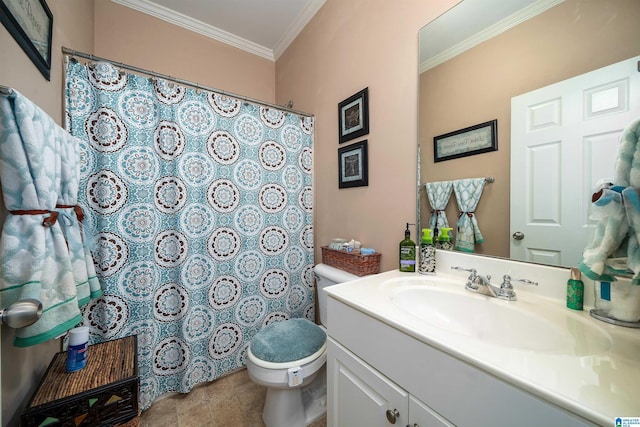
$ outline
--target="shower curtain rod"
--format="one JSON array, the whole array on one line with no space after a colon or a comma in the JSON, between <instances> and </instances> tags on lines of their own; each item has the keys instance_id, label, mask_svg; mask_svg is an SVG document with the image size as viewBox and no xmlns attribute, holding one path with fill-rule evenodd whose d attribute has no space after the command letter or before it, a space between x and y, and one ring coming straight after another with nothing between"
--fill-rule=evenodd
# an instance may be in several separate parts
<instances>
[{"instance_id":1,"label":"shower curtain rod","mask_svg":"<svg viewBox=\"0 0 640 427\"><path fill-rule=\"evenodd\" d=\"M289 108L247 97L196 83L148 70L88 54L76 51L62 46L62 52L67 55L79 57L93 61L101 61L108 62L120 68L123 68L131 71L156 77L171 81L198 89L204 90L231 97L236 98L251 103L271 108L275 108L287 112L296 114L307 117L314 117L314 115Z\"/></svg>"}]
</instances>

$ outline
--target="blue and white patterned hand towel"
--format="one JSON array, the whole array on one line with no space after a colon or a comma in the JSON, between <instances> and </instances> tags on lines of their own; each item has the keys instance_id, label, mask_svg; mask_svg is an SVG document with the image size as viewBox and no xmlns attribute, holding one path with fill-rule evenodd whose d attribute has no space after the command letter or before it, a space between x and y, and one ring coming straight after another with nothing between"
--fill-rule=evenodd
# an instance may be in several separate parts
<instances>
[{"instance_id":1,"label":"blue and white patterned hand towel","mask_svg":"<svg viewBox=\"0 0 640 427\"><path fill-rule=\"evenodd\" d=\"M483 243L484 239L480 231L475 214L475 210L481 197L485 182L485 178L471 178L453 181L453 186L460 213L457 225L457 233L455 243L455 249L466 252L474 252L476 244Z\"/></svg>"},{"instance_id":2,"label":"blue and white patterned hand towel","mask_svg":"<svg viewBox=\"0 0 640 427\"><path fill-rule=\"evenodd\" d=\"M429 227L432 231L432 236L436 237L435 228L440 229L449 227L447 218L444 211L449 201L452 190L452 181L441 181L439 182L429 182L425 184L425 186L429 202L432 208L432 211L429 223Z\"/></svg>"}]
</instances>

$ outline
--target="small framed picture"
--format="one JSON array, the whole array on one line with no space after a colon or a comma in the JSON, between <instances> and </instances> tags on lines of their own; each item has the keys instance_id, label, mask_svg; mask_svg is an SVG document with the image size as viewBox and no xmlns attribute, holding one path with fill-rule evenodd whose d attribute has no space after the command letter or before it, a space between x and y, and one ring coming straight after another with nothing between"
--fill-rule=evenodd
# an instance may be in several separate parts
<instances>
[{"instance_id":1,"label":"small framed picture","mask_svg":"<svg viewBox=\"0 0 640 427\"><path fill-rule=\"evenodd\" d=\"M53 15L44 0L0 0L0 21L47 80L50 80Z\"/></svg>"},{"instance_id":2,"label":"small framed picture","mask_svg":"<svg viewBox=\"0 0 640 427\"><path fill-rule=\"evenodd\" d=\"M358 137L369 134L368 101L368 88L366 88L339 103L338 107L339 113L339 143L343 143Z\"/></svg>"},{"instance_id":3,"label":"small framed picture","mask_svg":"<svg viewBox=\"0 0 640 427\"><path fill-rule=\"evenodd\" d=\"M339 188L347 188L364 186L368 186L368 163L367 140L363 140L347 146L338 149L339 173Z\"/></svg>"},{"instance_id":4,"label":"small framed picture","mask_svg":"<svg viewBox=\"0 0 640 427\"><path fill-rule=\"evenodd\" d=\"M498 150L497 141L497 119L479 124L442 135L434 137L434 161L437 162L494 151Z\"/></svg>"}]
</instances>

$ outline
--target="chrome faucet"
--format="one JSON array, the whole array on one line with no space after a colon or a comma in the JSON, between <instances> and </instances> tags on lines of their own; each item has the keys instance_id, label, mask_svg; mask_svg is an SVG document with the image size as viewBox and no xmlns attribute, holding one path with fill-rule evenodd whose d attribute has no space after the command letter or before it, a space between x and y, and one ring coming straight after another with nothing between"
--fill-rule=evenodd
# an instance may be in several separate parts
<instances>
[{"instance_id":1,"label":"chrome faucet","mask_svg":"<svg viewBox=\"0 0 640 427\"><path fill-rule=\"evenodd\" d=\"M518 299L517 298L511 282L513 280L526 284L536 286L539 284L534 281L527 279L514 279L508 274L503 276L503 281L499 289L498 298L505 299L510 301L514 301Z\"/></svg>"},{"instance_id":2,"label":"chrome faucet","mask_svg":"<svg viewBox=\"0 0 640 427\"><path fill-rule=\"evenodd\" d=\"M515 301L517 298L511 282L513 280L527 284L537 286L539 283L526 279L514 279L509 275L503 275L503 281L500 287L495 286L490 283L491 275L481 275L477 274L477 270L473 268L469 269L455 266L451 269L470 272L465 288L467 290L492 297L511 301Z\"/></svg>"}]
</instances>

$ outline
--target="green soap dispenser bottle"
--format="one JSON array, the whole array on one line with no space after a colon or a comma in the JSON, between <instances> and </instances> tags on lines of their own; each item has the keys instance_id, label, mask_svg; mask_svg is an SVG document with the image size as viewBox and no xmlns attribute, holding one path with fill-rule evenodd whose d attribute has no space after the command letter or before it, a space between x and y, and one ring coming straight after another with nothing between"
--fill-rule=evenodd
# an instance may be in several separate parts
<instances>
[{"instance_id":1,"label":"green soap dispenser bottle","mask_svg":"<svg viewBox=\"0 0 640 427\"><path fill-rule=\"evenodd\" d=\"M449 234L453 228L444 227L440 229L442 233L438 237L436 243L436 249L453 250L453 245L451 241L451 235Z\"/></svg>"},{"instance_id":2,"label":"green soap dispenser bottle","mask_svg":"<svg viewBox=\"0 0 640 427\"><path fill-rule=\"evenodd\" d=\"M571 309L578 310L583 310L584 284L581 279L581 273L579 269L573 266L570 270L570 278L567 284L567 299L566 306Z\"/></svg>"},{"instance_id":3,"label":"green soap dispenser bottle","mask_svg":"<svg viewBox=\"0 0 640 427\"><path fill-rule=\"evenodd\" d=\"M399 270L403 272L415 272L416 262L416 246L415 242L411 240L410 235L409 225L413 225L408 223L407 222L406 227L404 240L401 241L399 245Z\"/></svg>"},{"instance_id":4,"label":"green soap dispenser bottle","mask_svg":"<svg viewBox=\"0 0 640 427\"><path fill-rule=\"evenodd\" d=\"M422 235L420 249L419 273L424 274L435 274L436 266L436 248L433 243L432 233L432 229L422 229Z\"/></svg>"}]
</instances>

